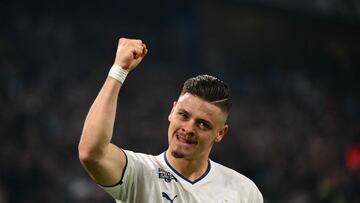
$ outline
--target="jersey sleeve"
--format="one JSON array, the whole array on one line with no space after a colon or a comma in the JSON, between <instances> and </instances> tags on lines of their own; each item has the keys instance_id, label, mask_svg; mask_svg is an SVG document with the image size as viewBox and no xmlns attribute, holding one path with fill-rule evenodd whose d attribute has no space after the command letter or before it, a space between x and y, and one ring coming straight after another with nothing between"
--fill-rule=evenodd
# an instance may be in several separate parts
<instances>
[{"instance_id":1,"label":"jersey sleeve","mask_svg":"<svg viewBox=\"0 0 360 203\"><path fill-rule=\"evenodd\" d=\"M249 198L249 202L252 203L263 203L263 197L261 193L255 184L253 183L251 188L250 189Z\"/></svg>"},{"instance_id":2,"label":"jersey sleeve","mask_svg":"<svg viewBox=\"0 0 360 203\"><path fill-rule=\"evenodd\" d=\"M144 180L148 173L150 164L147 162L151 162L149 158L150 155L147 155L133 152L128 150L124 150L126 158L126 165L119 183L113 186L100 186L103 190L110 194L118 202L135 202L138 197L136 197L136 194L141 192L145 187Z\"/></svg>"}]
</instances>

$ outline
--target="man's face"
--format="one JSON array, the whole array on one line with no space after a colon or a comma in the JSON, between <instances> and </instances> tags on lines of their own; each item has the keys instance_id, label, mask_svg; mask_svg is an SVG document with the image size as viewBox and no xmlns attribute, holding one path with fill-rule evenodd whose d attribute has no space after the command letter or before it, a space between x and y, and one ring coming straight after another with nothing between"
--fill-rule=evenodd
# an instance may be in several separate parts
<instances>
[{"instance_id":1,"label":"man's face","mask_svg":"<svg viewBox=\"0 0 360 203\"><path fill-rule=\"evenodd\" d=\"M170 123L169 125L168 134L169 149L172 155L176 158L194 159L203 158L207 158L209 155L214 142L220 142L227 131L229 127L225 124L226 122L227 114L223 112L220 108L200 98L188 93L186 93L180 97L177 102L174 102L172 110L168 118Z\"/></svg>"}]
</instances>

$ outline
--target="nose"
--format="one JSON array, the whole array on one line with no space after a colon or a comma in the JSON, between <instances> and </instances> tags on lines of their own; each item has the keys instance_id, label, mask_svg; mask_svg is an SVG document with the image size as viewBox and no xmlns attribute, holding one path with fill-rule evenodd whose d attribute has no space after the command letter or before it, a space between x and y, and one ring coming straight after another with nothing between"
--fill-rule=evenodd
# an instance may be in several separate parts
<instances>
[{"instance_id":1,"label":"nose","mask_svg":"<svg viewBox=\"0 0 360 203\"><path fill-rule=\"evenodd\" d=\"M185 121L187 122L183 122L181 127L181 131L186 134L189 135L193 136L194 134L194 123L191 121Z\"/></svg>"}]
</instances>

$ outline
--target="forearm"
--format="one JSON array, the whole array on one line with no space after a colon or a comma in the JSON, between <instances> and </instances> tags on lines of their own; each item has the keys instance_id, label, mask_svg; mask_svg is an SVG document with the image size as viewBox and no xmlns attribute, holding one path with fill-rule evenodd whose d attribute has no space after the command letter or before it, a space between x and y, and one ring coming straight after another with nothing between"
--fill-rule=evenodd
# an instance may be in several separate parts
<instances>
[{"instance_id":1,"label":"forearm","mask_svg":"<svg viewBox=\"0 0 360 203\"><path fill-rule=\"evenodd\" d=\"M96 160L101 158L106 152L108 146L110 142L112 137L117 105L118 96L120 89L121 83L114 79L110 77L108 77L99 93L91 107L86 118L84 125L83 130L80 141L79 148L80 153L83 153L84 159L91 159Z\"/></svg>"}]
</instances>

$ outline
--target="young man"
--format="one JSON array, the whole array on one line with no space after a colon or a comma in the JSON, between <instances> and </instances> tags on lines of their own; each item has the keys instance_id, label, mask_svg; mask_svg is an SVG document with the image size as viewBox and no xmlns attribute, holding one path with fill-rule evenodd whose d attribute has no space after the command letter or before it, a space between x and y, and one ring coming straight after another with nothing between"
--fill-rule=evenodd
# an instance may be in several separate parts
<instances>
[{"instance_id":1,"label":"young man","mask_svg":"<svg viewBox=\"0 0 360 203\"><path fill-rule=\"evenodd\" d=\"M228 88L223 82L212 76L204 75L191 78L185 82L179 98L173 103L173 107L168 118L169 122L168 137L169 146L166 152L156 156L123 150L110 143L113 132L118 94L127 74L139 64L148 51L145 44L140 40L136 40L121 38L119 42L114 64L102 88L90 109L85 122L79 146L79 158L84 167L94 181L115 198L117 203L201 203L242 202L263 203L263 198L259 190L251 180L231 169L209 160L209 155L214 143L220 142L228 130L227 118L230 105Z\"/></svg>"}]
</instances>

